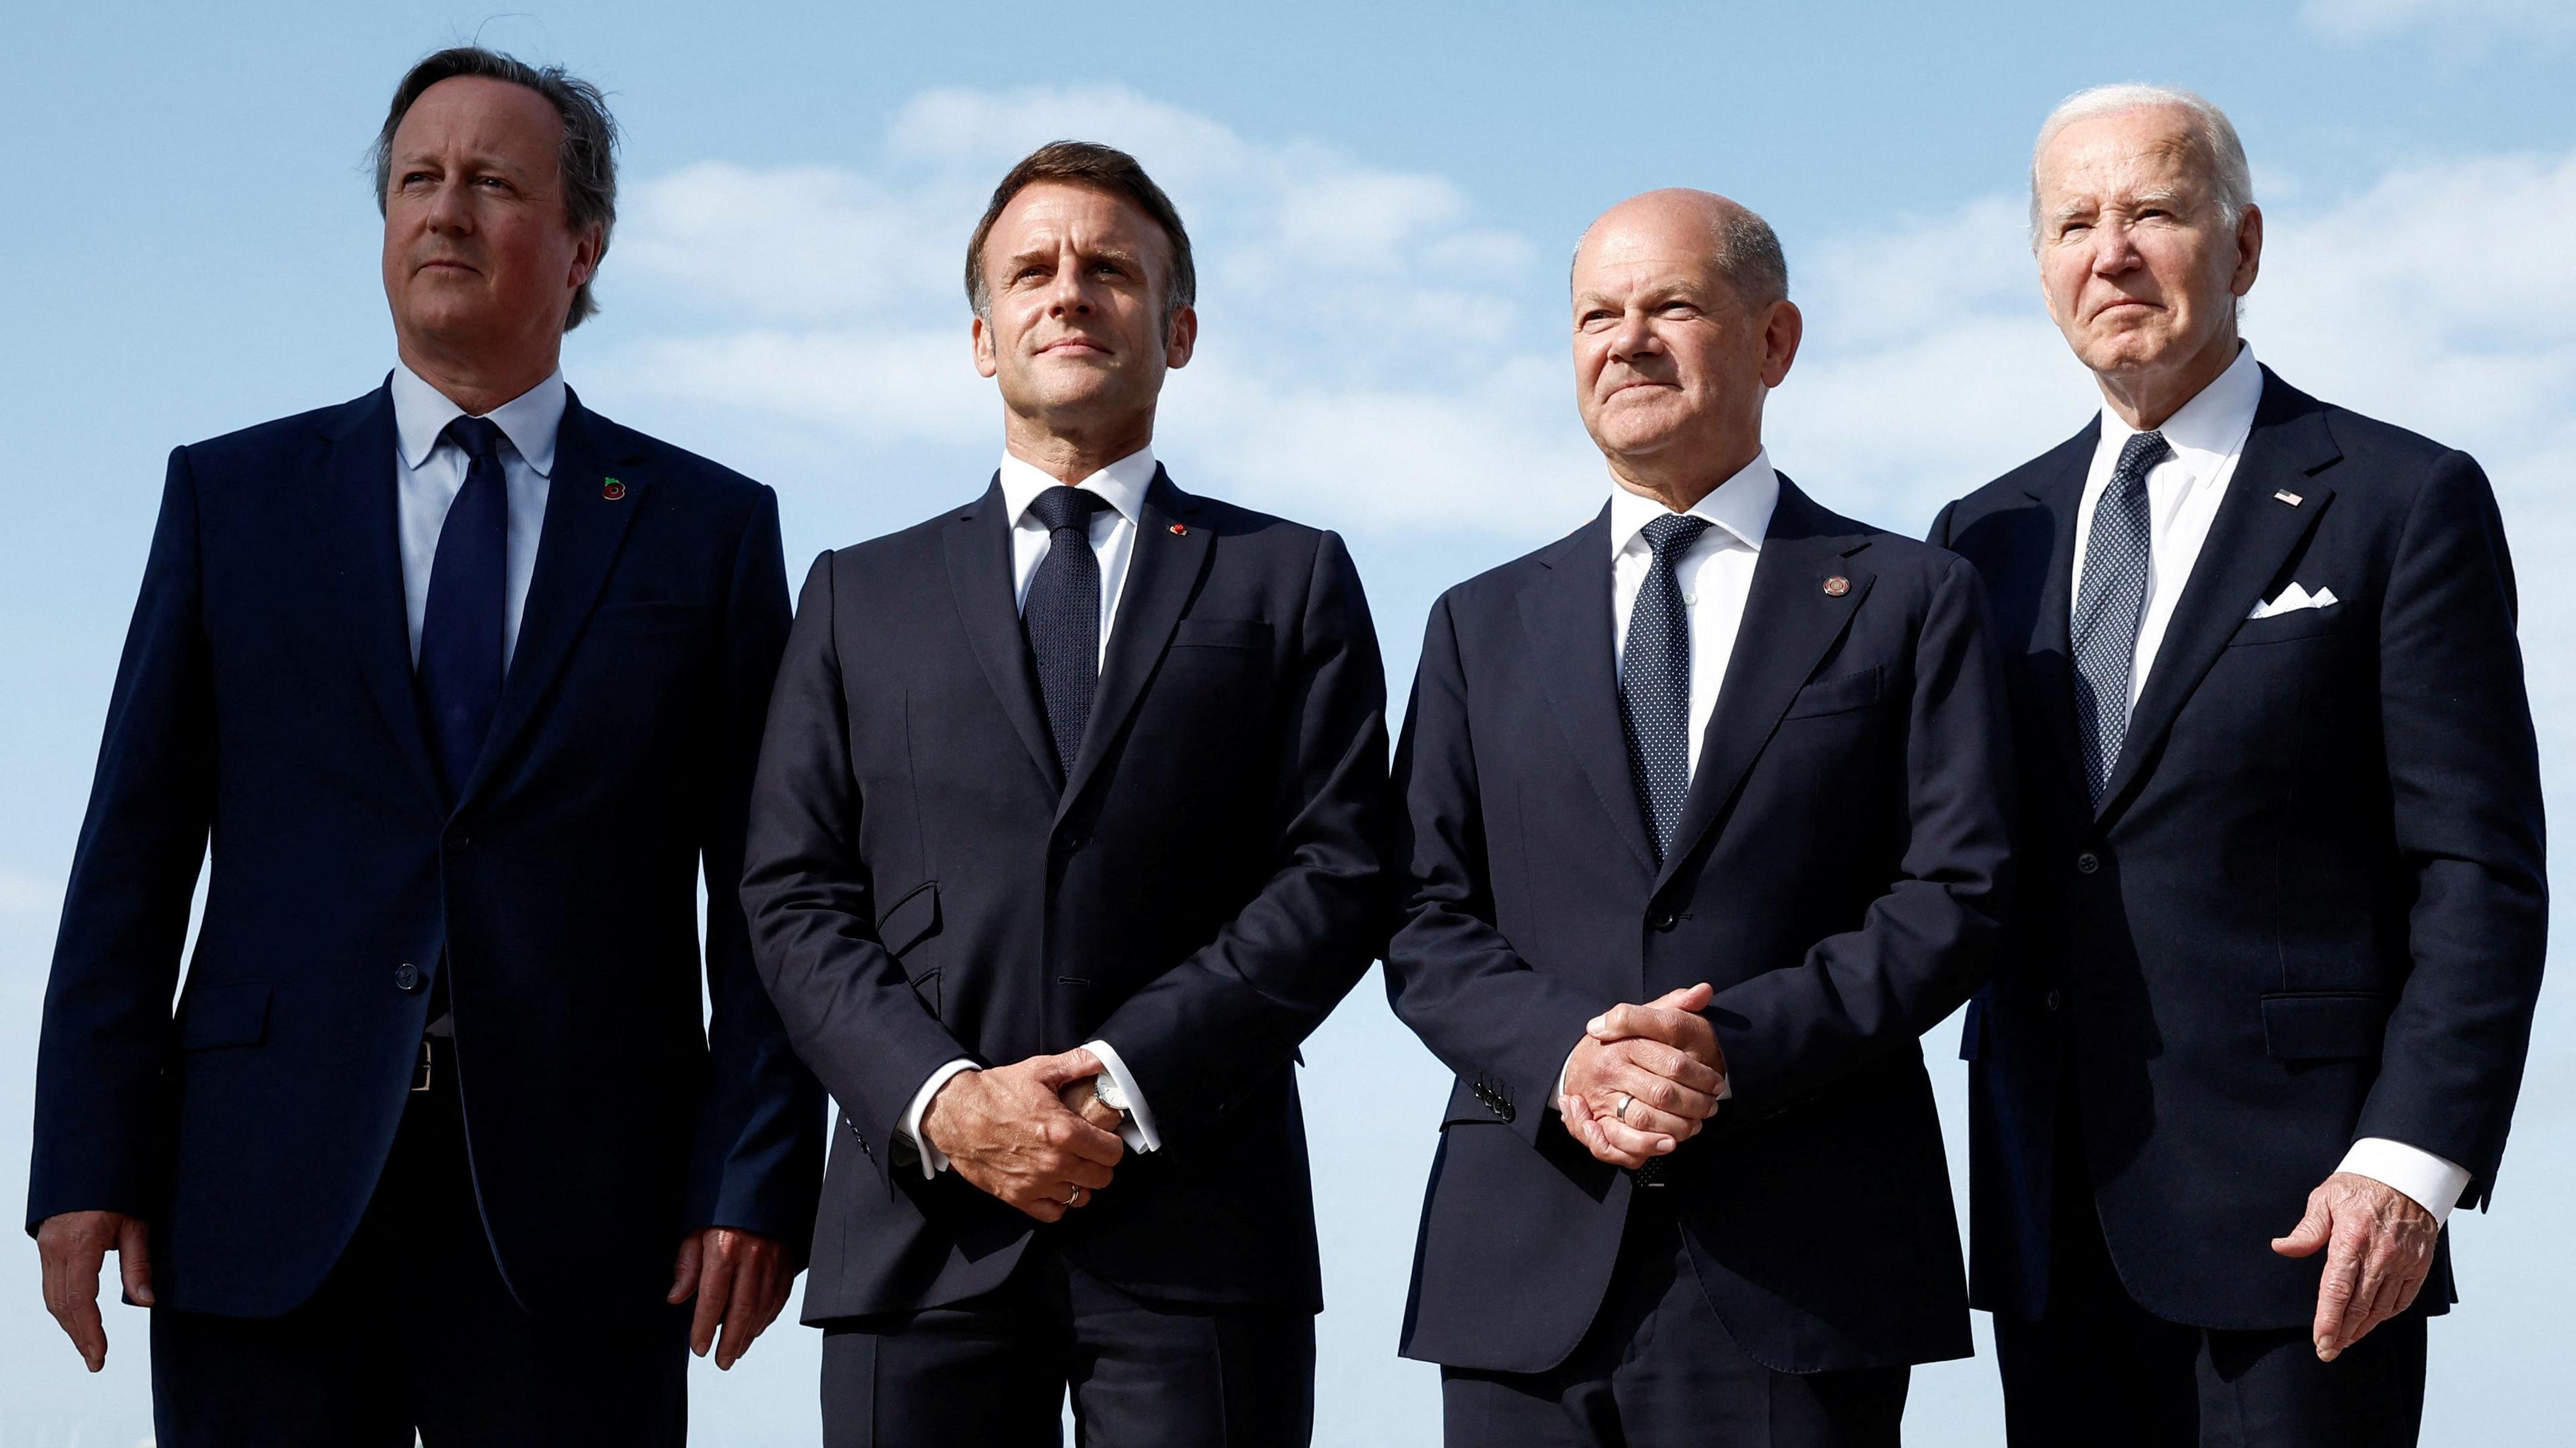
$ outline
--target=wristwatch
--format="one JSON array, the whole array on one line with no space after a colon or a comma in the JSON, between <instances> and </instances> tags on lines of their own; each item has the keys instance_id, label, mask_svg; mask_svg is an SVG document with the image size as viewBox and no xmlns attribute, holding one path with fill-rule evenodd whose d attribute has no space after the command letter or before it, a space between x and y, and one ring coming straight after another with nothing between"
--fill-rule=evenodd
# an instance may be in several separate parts
<instances>
[{"instance_id":1,"label":"wristwatch","mask_svg":"<svg viewBox=\"0 0 2576 1448\"><path fill-rule=\"evenodd\" d=\"M1112 1073L1104 1070L1095 1076L1092 1083L1096 1098L1123 1116L1132 1115L1132 1108Z\"/></svg>"}]
</instances>

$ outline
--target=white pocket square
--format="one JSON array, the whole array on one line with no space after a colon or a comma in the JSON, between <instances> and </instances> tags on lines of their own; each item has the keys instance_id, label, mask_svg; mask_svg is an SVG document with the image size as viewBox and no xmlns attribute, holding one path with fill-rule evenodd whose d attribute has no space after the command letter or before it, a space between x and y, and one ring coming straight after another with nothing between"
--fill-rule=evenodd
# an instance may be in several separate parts
<instances>
[{"instance_id":1,"label":"white pocket square","mask_svg":"<svg viewBox=\"0 0 2576 1448\"><path fill-rule=\"evenodd\" d=\"M2293 582L2274 598L2268 601L2259 601L2248 616L2249 621L2267 618L2299 610L2327 608L2338 602L2330 588L2322 587L2311 595L2299 583Z\"/></svg>"}]
</instances>

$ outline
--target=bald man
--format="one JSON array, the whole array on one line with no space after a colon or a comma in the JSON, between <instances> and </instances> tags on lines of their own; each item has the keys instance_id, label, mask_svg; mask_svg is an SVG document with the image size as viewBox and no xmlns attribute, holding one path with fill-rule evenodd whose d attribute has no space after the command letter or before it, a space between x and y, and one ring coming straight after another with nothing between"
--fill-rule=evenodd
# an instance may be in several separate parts
<instances>
[{"instance_id":1,"label":"bald man","mask_svg":"<svg viewBox=\"0 0 2576 1448\"><path fill-rule=\"evenodd\" d=\"M1911 1365L1970 1353L1966 1297L1943 1147L1917 1038L1979 985L1997 929L2006 852L2000 688L1976 573L1953 555L1830 512L1776 471L1761 439L1764 399L1788 376L1802 332L1776 236L1750 211L1706 192L1657 191L1596 220L1575 254L1571 310L1577 405L1609 468L1608 504L1573 535L1453 588L1434 607L1394 772L1407 817L1408 908L1385 959L1393 1008L1456 1073L1422 1222L1403 1353L1442 1364L1448 1442L1479 1445L1896 1444Z\"/></svg>"}]
</instances>

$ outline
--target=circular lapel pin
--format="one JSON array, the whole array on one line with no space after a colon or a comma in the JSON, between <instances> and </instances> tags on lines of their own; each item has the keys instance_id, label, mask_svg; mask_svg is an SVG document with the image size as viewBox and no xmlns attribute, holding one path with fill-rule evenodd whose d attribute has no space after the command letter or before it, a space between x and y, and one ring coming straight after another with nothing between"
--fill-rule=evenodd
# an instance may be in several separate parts
<instances>
[{"instance_id":1,"label":"circular lapel pin","mask_svg":"<svg viewBox=\"0 0 2576 1448\"><path fill-rule=\"evenodd\" d=\"M1169 525L1169 532L1175 536L1186 536L1188 530L1184 524L1174 522Z\"/></svg>"},{"instance_id":2,"label":"circular lapel pin","mask_svg":"<svg viewBox=\"0 0 2576 1448\"><path fill-rule=\"evenodd\" d=\"M1839 598L1846 595L1850 590L1849 579L1840 575L1834 575L1823 581L1822 590L1827 596Z\"/></svg>"},{"instance_id":3,"label":"circular lapel pin","mask_svg":"<svg viewBox=\"0 0 2576 1448\"><path fill-rule=\"evenodd\" d=\"M605 479L601 492L603 498L610 501L622 500L626 495L626 486L614 477Z\"/></svg>"}]
</instances>

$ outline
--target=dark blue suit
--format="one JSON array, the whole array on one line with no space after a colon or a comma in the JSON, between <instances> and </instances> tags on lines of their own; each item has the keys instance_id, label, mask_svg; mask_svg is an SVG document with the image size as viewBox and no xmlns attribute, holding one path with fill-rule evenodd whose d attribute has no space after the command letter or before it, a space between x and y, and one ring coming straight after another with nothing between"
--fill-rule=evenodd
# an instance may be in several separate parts
<instances>
[{"instance_id":1,"label":"dark blue suit","mask_svg":"<svg viewBox=\"0 0 2576 1448\"><path fill-rule=\"evenodd\" d=\"M744 890L763 975L801 1054L841 1106L804 1308L808 1323L868 1323L882 1353L912 1350L904 1331L1008 1296L1014 1321L1062 1319L1064 1271L1136 1300L1224 1323L1240 1307L1284 1323L1276 1362L1229 1348L1224 1414L1263 1441L1302 1441L1320 1277L1294 1054L1377 953L1386 916L1385 694L1375 634L1349 554L1333 535L1183 492L1159 473L1148 490L1084 741L1068 772L1058 765L1015 598L1002 488L924 524L818 558L805 586L777 686L755 791ZM894 1127L931 1071L958 1057L1001 1066L1097 1038L1118 1051L1153 1111L1163 1148L1125 1157L1096 1199L1046 1227L948 1171L931 1180L894 1151ZM1052 1337L962 1394L882 1388L868 1408L888 1442L909 1442L906 1412L937 1412L956 1442L974 1438L958 1414L990 1408L1052 1443L1068 1365ZM1185 1417L1178 1395L1219 1392L1215 1368L1174 1356L1156 1390L1160 1417L1098 1419L1111 1405L1082 1406L1105 1442L1165 1441ZM1256 1412L1239 1383L1267 1375L1272 1406ZM832 1415L834 1433L866 1434L853 1406Z\"/></svg>"},{"instance_id":2,"label":"dark blue suit","mask_svg":"<svg viewBox=\"0 0 2576 1448\"><path fill-rule=\"evenodd\" d=\"M810 1228L823 1124L820 1101L758 985L731 889L714 891L702 960L712 1017L702 1030L696 877L736 878L748 786L787 610L773 494L757 484L568 403L516 651L480 765L451 802L427 749L409 660L395 528L393 404L382 388L352 402L177 449L107 725L100 767L69 882L43 1026L28 1219L106 1208L150 1218L158 1303L180 1313L275 1319L313 1298L358 1232L402 1125L438 971L451 1004L474 1204L515 1304L563 1329L655 1311L684 1230L722 1224L802 1243ZM193 885L212 838L212 876L185 992L171 1012Z\"/></svg>"},{"instance_id":3,"label":"dark blue suit","mask_svg":"<svg viewBox=\"0 0 2576 1448\"><path fill-rule=\"evenodd\" d=\"M2357 1137L2387 1137L2466 1166L2475 1205L2490 1194L2519 1087L2546 936L2541 801L2506 544L2488 483L2468 456L2306 396L2267 372L2253 428L2136 704L2101 807L2092 808L2077 760L2068 610L2075 518L2097 432L2092 428L1944 510L1931 539L1968 557L1986 577L2006 660L2020 760L2021 903L1995 978L1972 1006L1961 1050L1971 1064L1974 1301L2011 1321L2039 1322L2097 1278L2162 1322L2237 1333L2286 1333L2303 1353L2324 1257L2290 1260L2269 1250ZM2333 607L2247 617L2293 582L2336 595ZM2438 1314L2453 1296L2445 1246L2416 1310ZM2098 1391L2076 1414L2124 1411Z\"/></svg>"},{"instance_id":4,"label":"dark blue suit","mask_svg":"<svg viewBox=\"0 0 2576 1448\"><path fill-rule=\"evenodd\" d=\"M1608 512L1560 542L1457 586L1433 610L1395 773L1410 826L1411 906L1387 956L1393 1008L1457 1074L1424 1209L1403 1353L1460 1369L1533 1376L1565 1364L1620 1295L1644 1197L1658 1199L1651 1231L1679 1222L1688 1266L1736 1349L1779 1374L1890 1368L1969 1353L1966 1305L1942 1142L1917 1039L1979 984L1996 934L2006 854L2001 696L1976 575L1957 558L1829 513L1784 480L1671 851L1658 866L1624 750L1614 672ZM1649 1191L1582 1150L1549 1106L1560 1068L1594 1014L1704 980L1717 991L1706 1013L1725 1052L1734 1098L1665 1164L1669 1185Z\"/></svg>"}]
</instances>

